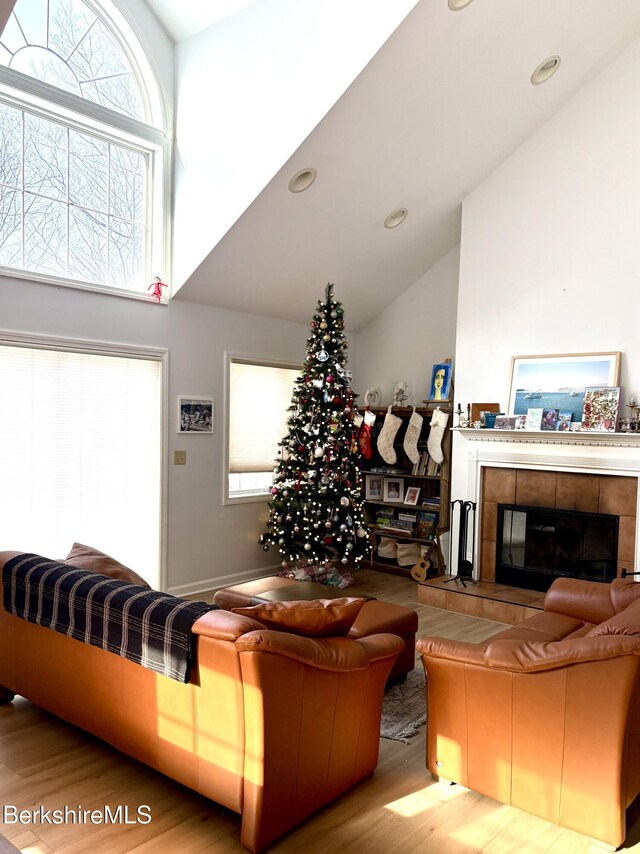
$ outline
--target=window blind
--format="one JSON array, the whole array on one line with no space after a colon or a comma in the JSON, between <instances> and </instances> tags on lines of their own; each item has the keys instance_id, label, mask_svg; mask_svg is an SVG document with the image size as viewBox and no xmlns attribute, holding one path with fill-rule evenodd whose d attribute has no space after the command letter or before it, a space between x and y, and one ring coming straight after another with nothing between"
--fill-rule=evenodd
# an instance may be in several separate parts
<instances>
[{"instance_id":1,"label":"window blind","mask_svg":"<svg viewBox=\"0 0 640 854\"><path fill-rule=\"evenodd\" d=\"M230 360L229 421L229 473L235 473L271 471L275 466L278 444L287 433L288 409L291 403L294 382L300 371L296 369Z\"/></svg>"},{"instance_id":2,"label":"window blind","mask_svg":"<svg viewBox=\"0 0 640 854\"><path fill-rule=\"evenodd\" d=\"M0 344L0 469L3 473L3 488L0 492L0 548L33 552L55 559L65 558L75 540L98 548L135 570L154 586L159 582L162 437L160 360Z\"/></svg>"}]
</instances>

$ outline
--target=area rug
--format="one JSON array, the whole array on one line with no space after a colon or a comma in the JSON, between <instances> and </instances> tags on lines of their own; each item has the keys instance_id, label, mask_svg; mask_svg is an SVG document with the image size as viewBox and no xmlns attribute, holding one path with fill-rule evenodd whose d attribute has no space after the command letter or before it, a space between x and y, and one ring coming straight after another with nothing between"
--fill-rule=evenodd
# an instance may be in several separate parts
<instances>
[{"instance_id":1,"label":"area rug","mask_svg":"<svg viewBox=\"0 0 640 854\"><path fill-rule=\"evenodd\" d=\"M396 740L408 743L409 738L418 733L420 727L426 723L425 683L425 676L422 667L416 667L407 677L404 682L397 683L386 690L383 702L380 737Z\"/></svg>"}]
</instances>

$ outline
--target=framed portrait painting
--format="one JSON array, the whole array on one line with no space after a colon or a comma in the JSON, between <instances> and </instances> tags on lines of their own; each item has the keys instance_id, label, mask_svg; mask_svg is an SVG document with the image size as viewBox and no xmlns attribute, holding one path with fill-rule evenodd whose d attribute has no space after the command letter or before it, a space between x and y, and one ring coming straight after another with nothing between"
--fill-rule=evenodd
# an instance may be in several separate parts
<instances>
[{"instance_id":1,"label":"framed portrait painting","mask_svg":"<svg viewBox=\"0 0 640 854\"><path fill-rule=\"evenodd\" d=\"M620 364L620 352L592 353L528 356L516 356L512 358L508 410L509 414L526 414L529 408L555 409L565 413L571 412L573 421L581 421L585 389L592 387L615 387L618 383Z\"/></svg>"},{"instance_id":2,"label":"framed portrait painting","mask_svg":"<svg viewBox=\"0 0 640 854\"><path fill-rule=\"evenodd\" d=\"M404 496L404 480L401 478L392 478L388 477L384 479L384 489L383 500L390 503L395 502L402 503Z\"/></svg>"},{"instance_id":3,"label":"framed portrait painting","mask_svg":"<svg viewBox=\"0 0 640 854\"><path fill-rule=\"evenodd\" d=\"M429 393L429 401L448 401L451 389L451 376L452 366L450 362L446 362L433 365L431 381Z\"/></svg>"}]
</instances>

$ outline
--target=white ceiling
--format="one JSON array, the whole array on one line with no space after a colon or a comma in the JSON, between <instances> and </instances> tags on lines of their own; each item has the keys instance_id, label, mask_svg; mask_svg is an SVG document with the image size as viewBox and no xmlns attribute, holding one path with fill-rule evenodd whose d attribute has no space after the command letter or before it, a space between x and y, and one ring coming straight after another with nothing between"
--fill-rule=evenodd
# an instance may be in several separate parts
<instances>
[{"instance_id":1,"label":"white ceiling","mask_svg":"<svg viewBox=\"0 0 640 854\"><path fill-rule=\"evenodd\" d=\"M181 41L203 30L245 7L253 4L257 0L187 0L187 2L178 2L178 0L145 0L146 4L150 7L175 42Z\"/></svg>"},{"instance_id":2,"label":"white ceiling","mask_svg":"<svg viewBox=\"0 0 640 854\"><path fill-rule=\"evenodd\" d=\"M350 330L362 328L460 241L460 205L465 196L640 34L640 2L630 0L477 0L461 11L450 11L446 0L421 0L347 91L265 189L256 188L257 197L177 293L178 299L306 323L326 281L334 281ZM544 85L532 87L528 79L540 61L556 53L563 58L558 73ZM303 167L317 168L317 182L305 193L293 194L286 189L290 176ZM405 223L391 231L382 226L387 213L402 205L410 211ZM147 0L152 5L173 3L177 0ZM429 307L425 307L425 330L429 322ZM327 44L327 62L331 62L331 46Z\"/></svg>"}]
</instances>

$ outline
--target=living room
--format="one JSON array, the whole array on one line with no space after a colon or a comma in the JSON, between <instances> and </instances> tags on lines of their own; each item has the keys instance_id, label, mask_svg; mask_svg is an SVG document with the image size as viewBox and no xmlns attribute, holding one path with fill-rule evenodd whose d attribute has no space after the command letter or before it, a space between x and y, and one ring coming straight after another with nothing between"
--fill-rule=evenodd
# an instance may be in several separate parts
<instances>
[{"instance_id":1,"label":"living room","mask_svg":"<svg viewBox=\"0 0 640 854\"><path fill-rule=\"evenodd\" d=\"M472 159L471 145L489 153L475 164L478 176L451 205L441 231L401 233L418 219L423 200L434 188L404 186L391 194L386 208L371 215L381 221L391 209L405 203L409 212L405 223L383 235L404 241L390 250L385 271L398 267L399 290L379 286L370 294L352 291L340 234L332 239L341 262L334 267L327 257L292 298L291 291L275 292L263 314L253 308L272 291L259 280L243 293L231 284L213 296L221 305L191 300L182 284L209 252L214 266L194 279L191 287L227 268L236 250L224 241L249 241L243 256L252 258L252 234L258 235L256 254L274 237L265 225L275 218L253 201L277 177L285 185L299 168L318 166L318 185L298 197L307 201L326 175L315 156L321 141L344 130L339 97L393 29L399 54L385 55L386 45L365 70L378 74L369 87L378 87L386 69L436 14L423 2L396 11L353 63L351 81L335 80L333 93L325 94L324 113L336 102L335 124L318 125L318 138L308 135L324 115L307 114L294 135L260 164L240 157L237 173L254 182L242 188L212 185L204 203L192 204L194 176L182 175L176 186L176 237L174 275L161 271L176 293L164 304L68 287L6 272L0 277L1 332L160 349L169 352L164 403L167 420L160 570L161 587L178 595L193 595L274 572L274 565L257 543L266 517L265 502L225 502L226 353L238 353L280 363L301 365L312 308L328 280L335 281L337 296L344 302L354 388L360 392L378 386L387 405L396 380L411 383L417 404L425 397L431 366L449 355L455 364L455 401L494 400L504 407L513 355L621 351L620 383L625 400L640 392L634 323L639 260L633 248L638 230L638 118L633 108L640 48L640 17L631 1L604 11L604 0L539 4L538 35L545 53L533 56L503 44L505 56L487 52L484 66L473 70L488 93L510 66L521 64L528 72L511 108L532 113L512 125L488 98L477 109L486 113L483 133L508 136L506 147L491 147L487 135L458 135L458 159ZM175 46L143 3L128 4L120 10L138 13L131 25L155 47L154 67L162 69L164 87L177 92L179 168L208 154L203 140L180 149L180 87L172 77L181 66L187 72L206 48L202 32ZM476 0L464 8L437 11L438 40L453 45L463 26L489 40L490 31L518 33L526 5L502 2L485 21L486 3ZM213 435L206 437L177 434L175 401L184 394L210 397L215 403ZM467 484L466 444L456 435L453 452L452 497L464 495ZM558 73L543 85L532 87L528 78L538 62L556 53L563 57ZM415 750L410 772L426 786L423 750ZM331 219L343 198L332 195L316 215ZM398 822L420 807L417 795L397 808ZM222 120L228 147L234 146L232 106ZM315 61L332 62L333 44L316 46ZM204 213L219 205L231 219L208 222ZM562 40L580 19L585 29L571 41L573 54ZM13 542L7 531L2 548L30 550L29 542ZM283 279L288 279L286 241L279 243ZM450 850L471 850L463 834L452 841ZM523 817L519 850L532 843ZM172 465L176 450L187 450L186 466ZM135 525L143 529L152 509L141 508ZM417 242L428 243L428 257L414 249ZM203 105L188 104L187 122ZM291 92L283 89L279 119ZM403 759L389 757L388 764L402 767ZM228 307L233 296L246 308ZM263 218L242 217L248 208ZM355 14L350 38L358 28ZM392 180L374 175L371 182ZM335 156L327 150L323 164ZM490 815L485 803L478 813Z\"/></svg>"}]
</instances>

